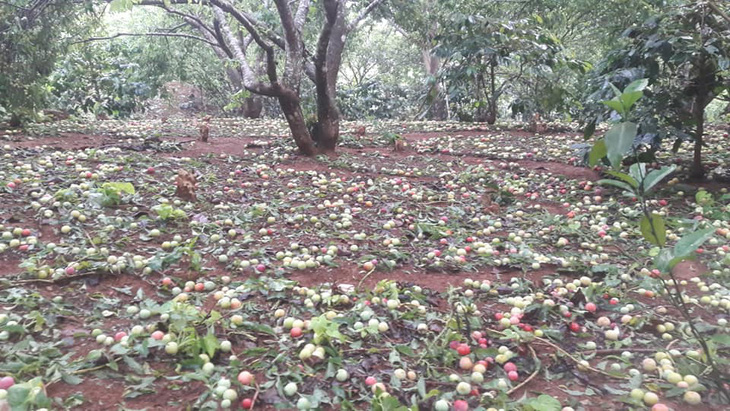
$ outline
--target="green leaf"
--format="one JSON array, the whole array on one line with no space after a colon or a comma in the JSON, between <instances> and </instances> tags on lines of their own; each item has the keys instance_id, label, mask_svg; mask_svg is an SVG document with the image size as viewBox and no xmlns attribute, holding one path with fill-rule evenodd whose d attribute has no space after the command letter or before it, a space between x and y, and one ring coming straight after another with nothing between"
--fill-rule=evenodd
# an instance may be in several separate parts
<instances>
[{"instance_id":1,"label":"green leaf","mask_svg":"<svg viewBox=\"0 0 730 411\"><path fill-rule=\"evenodd\" d=\"M630 122L623 122L614 125L605 135L605 141L607 149L607 156L611 164L615 169L619 166L625 154L630 151L633 146L637 131L637 124Z\"/></svg>"},{"instance_id":2,"label":"green leaf","mask_svg":"<svg viewBox=\"0 0 730 411\"><path fill-rule=\"evenodd\" d=\"M214 333L209 332L206 336L202 338L201 342L202 346L201 347L210 358L214 358L216 351L220 346L219 342Z\"/></svg>"},{"instance_id":3,"label":"green leaf","mask_svg":"<svg viewBox=\"0 0 730 411\"><path fill-rule=\"evenodd\" d=\"M624 182L615 180L606 179L602 179L597 182L597 184L604 185L609 185L617 187L624 190L628 195L634 195L632 187L628 184Z\"/></svg>"},{"instance_id":4,"label":"green leaf","mask_svg":"<svg viewBox=\"0 0 730 411\"><path fill-rule=\"evenodd\" d=\"M647 193L655 186L659 183L666 177L670 174L675 171L676 167L673 165L669 167L663 167L660 169L651 171L644 179L642 183L642 187L645 194Z\"/></svg>"},{"instance_id":5,"label":"green leaf","mask_svg":"<svg viewBox=\"0 0 730 411\"><path fill-rule=\"evenodd\" d=\"M16 409L27 409L26 401L31 391L31 387L26 384L16 384L7 389L7 401L13 410Z\"/></svg>"},{"instance_id":6,"label":"green leaf","mask_svg":"<svg viewBox=\"0 0 730 411\"><path fill-rule=\"evenodd\" d=\"M145 374L145 371L141 364L132 358L132 357L125 355L122 358L126 365L133 371L138 374Z\"/></svg>"},{"instance_id":7,"label":"green leaf","mask_svg":"<svg viewBox=\"0 0 730 411\"><path fill-rule=\"evenodd\" d=\"M400 356L396 350L392 350L389 355L389 362L394 365L398 363L402 364L403 362Z\"/></svg>"},{"instance_id":8,"label":"green leaf","mask_svg":"<svg viewBox=\"0 0 730 411\"><path fill-rule=\"evenodd\" d=\"M108 367L115 371L118 371L118 367L119 367L116 361L109 361L107 364Z\"/></svg>"},{"instance_id":9,"label":"green leaf","mask_svg":"<svg viewBox=\"0 0 730 411\"><path fill-rule=\"evenodd\" d=\"M83 380L83 379L75 375L64 373L62 373L61 376L62 380L67 384L72 385L77 385L84 381Z\"/></svg>"},{"instance_id":10,"label":"green leaf","mask_svg":"<svg viewBox=\"0 0 730 411\"><path fill-rule=\"evenodd\" d=\"M629 170L629 174L638 182L639 181L643 181L645 178L647 174L646 169L646 164L644 163L635 163L630 166Z\"/></svg>"},{"instance_id":11,"label":"green leaf","mask_svg":"<svg viewBox=\"0 0 730 411\"><path fill-rule=\"evenodd\" d=\"M624 115L625 111L624 105L623 105L621 101L617 100L605 100L607 101L602 101L603 104L618 112L619 114Z\"/></svg>"},{"instance_id":12,"label":"green leaf","mask_svg":"<svg viewBox=\"0 0 730 411\"><path fill-rule=\"evenodd\" d=\"M562 408L560 401L556 399L549 395L543 394L536 398L532 398L525 403L526 406L535 411L560 411Z\"/></svg>"},{"instance_id":13,"label":"green leaf","mask_svg":"<svg viewBox=\"0 0 730 411\"><path fill-rule=\"evenodd\" d=\"M632 187L635 189L639 187L639 182L633 177L632 176L625 173L611 170L610 170L606 173L621 180L627 183Z\"/></svg>"},{"instance_id":14,"label":"green leaf","mask_svg":"<svg viewBox=\"0 0 730 411\"><path fill-rule=\"evenodd\" d=\"M601 140L596 141L593 146L589 154L589 165L592 167L598 164L598 162L604 158L607 154L607 150L605 142L602 138Z\"/></svg>"},{"instance_id":15,"label":"green leaf","mask_svg":"<svg viewBox=\"0 0 730 411\"><path fill-rule=\"evenodd\" d=\"M419 394L422 399L426 399L426 390L425 379L422 377L420 377L417 383L417 389Z\"/></svg>"},{"instance_id":16,"label":"green leaf","mask_svg":"<svg viewBox=\"0 0 730 411\"><path fill-rule=\"evenodd\" d=\"M664 220L659 214L653 214L650 218L644 215L640 222L640 229L645 239L655 245L662 247L666 244L666 232Z\"/></svg>"},{"instance_id":17,"label":"green leaf","mask_svg":"<svg viewBox=\"0 0 730 411\"><path fill-rule=\"evenodd\" d=\"M670 272L673 267L677 264L686 258L680 257L675 257L673 249L667 249L665 248L660 251L658 255L654 259L654 264L661 272L666 273Z\"/></svg>"},{"instance_id":18,"label":"green leaf","mask_svg":"<svg viewBox=\"0 0 730 411\"><path fill-rule=\"evenodd\" d=\"M335 339L343 342L347 340L346 336L340 333L338 329L341 324L328 320L325 315L321 315L321 316L313 318L311 322L311 327L315 334L324 337L328 339Z\"/></svg>"},{"instance_id":19,"label":"green leaf","mask_svg":"<svg viewBox=\"0 0 730 411\"><path fill-rule=\"evenodd\" d=\"M730 335L728 334L717 334L710 337L710 340L720 346L730 347Z\"/></svg>"},{"instance_id":20,"label":"green leaf","mask_svg":"<svg viewBox=\"0 0 730 411\"><path fill-rule=\"evenodd\" d=\"M118 192L121 192L133 195L135 194L135 190L134 186L130 183L126 182L107 182L102 184L102 188L107 188L112 189Z\"/></svg>"},{"instance_id":21,"label":"green leaf","mask_svg":"<svg viewBox=\"0 0 730 411\"><path fill-rule=\"evenodd\" d=\"M636 80L631 83L624 89L624 93L628 93L642 91L648 86L649 80L645 78L644 79L640 79Z\"/></svg>"},{"instance_id":22,"label":"green leaf","mask_svg":"<svg viewBox=\"0 0 730 411\"><path fill-rule=\"evenodd\" d=\"M414 353L413 349L406 345L396 345L395 348L399 353L410 357L414 357L415 355L415 351Z\"/></svg>"},{"instance_id":23,"label":"green leaf","mask_svg":"<svg viewBox=\"0 0 730 411\"><path fill-rule=\"evenodd\" d=\"M711 205L713 199L713 195L710 193L706 191L702 190L703 191L698 191L695 196L696 203L703 206L707 205Z\"/></svg>"},{"instance_id":24,"label":"green leaf","mask_svg":"<svg viewBox=\"0 0 730 411\"><path fill-rule=\"evenodd\" d=\"M611 84L609 84L613 91L616 97L617 98L619 98L621 96L622 92L614 85L610 83Z\"/></svg>"},{"instance_id":25,"label":"green leaf","mask_svg":"<svg viewBox=\"0 0 730 411\"><path fill-rule=\"evenodd\" d=\"M620 96L621 103L623 107L624 113L628 113L636 102L643 96L643 92L639 91L635 91L633 92L625 92Z\"/></svg>"},{"instance_id":26,"label":"green leaf","mask_svg":"<svg viewBox=\"0 0 730 411\"><path fill-rule=\"evenodd\" d=\"M685 236L680 239L675 246L673 253L675 257L686 258L693 255L694 252L706 241L713 236L715 229L713 228L708 228L703 230L699 230Z\"/></svg>"}]
</instances>

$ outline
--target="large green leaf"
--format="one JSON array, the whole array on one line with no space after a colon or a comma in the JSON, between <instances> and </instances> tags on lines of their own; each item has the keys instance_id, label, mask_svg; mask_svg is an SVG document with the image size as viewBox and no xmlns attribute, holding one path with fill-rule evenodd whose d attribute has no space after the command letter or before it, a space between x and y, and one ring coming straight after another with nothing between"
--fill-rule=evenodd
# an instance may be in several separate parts
<instances>
[{"instance_id":1,"label":"large green leaf","mask_svg":"<svg viewBox=\"0 0 730 411\"><path fill-rule=\"evenodd\" d=\"M633 92L625 92L620 96L621 103L623 107L624 113L628 113L636 102L643 96L643 92L639 91L635 91Z\"/></svg>"},{"instance_id":2,"label":"large green leaf","mask_svg":"<svg viewBox=\"0 0 730 411\"><path fill-rule=\"evenodd\" d=\"M664 273L668 273L671 269L672 265L671 263L674 258L673 254L672 249L665 248L660 251L658 255L654 259L654 264L660 271Z\"/></svg>"},{"instance_id":3,"label":"large green leaf","mask_svg":"<svg viewBox=\"0 0 730 411\"><path fill-rule=\"evenodd\" d=\"M624 93L627 93L643 91L648 85L649 80L645 78L644 79L640 79L636 80L631 83L624 89Z\"/></svg>"},{"instance_id":4,"label":"large green leaf","mask_svg":"<svg viewBox=\"0 0 730 411\"><path fill-rule=\"evenodd\" d=\"M625 154L631 150L637 131L637 124L630 122L622 122L614 125L605 135L605 141L607 149L607 156L611 164L615 169L619 166Z\"/></svg>"},{"instance_id":5,"label":"large green leaf","mask_svg":"<svg viewBox=\"0 0 730 411\"><path fill-rule=\"evenodd\" d=\"M663 218L657 214L653 214L651 217L643 216L640 222L640 229L645 239L655 245L662 247L666 244L666 230Z\"/></svg>"},{"instance_id":6,"label":"large green leaf","mask_svg":"<svg viewBox=\"0 0 730 411\"><path fill-rule=\"evenodd\" d=\"M706 241L714 234L715 230L714 228L708 228L703 230L699 230L685 236L680 239L675 246L673 253L675 257L683 258L683 259L693 255L694 252Z\"/></svg>"},{"instance_id":7,"label":"large green leaf","mask_svg":"<svg viewBox=\"0 0 730 411\"><path fill-rule=\"evenodd\" d=\"M659 183L666 177L670 174L675 171L676 167L673 165L669 167L663 167L660 169L651 171L644 179L642 183L642 188L644 193L648 193L651 189Z\"/></svg>"},{"instance_id":8,"label":"large green leaf","mask_svg":"<svg viewBox=\"0 0 730 411\"><path fill-rule=\"evenodd\" d=\"M630 195L634 195L632 187L628 184L622 181L613 180L607 179L602 179L597 182L598 184L603 185L609 185L617 187L624 190L625 192L624 194Z\"/></svg>"},{"instance_id":9,"label":"large green leaf","mask_svg":"<svg viewBox=\"0 0 730 411\"><path fill-rule=\"evenodd\" d=\"M589 166L593 166L597 165L600 160L607 156L607 150L604 139L600 140L596 141L591 150L589 156Z\"/></svg>"},{"instance_id":10,"label":"large green leaf","mask_svg":"<svg viewBox=\"0 0 730 411\"><path fill-rule=\"evenodd\" d=\"M601 102L605 105L618 112L619 114L624 115L625 111L624 106L621 101L617 100L613 99L615 100L608 100Z\"/></svg>"},{"instance_id":11,"label":"large green leaf","mask_svg":"<svg viewBox=\"0 0 730 411\"><path fill-rule=\"evenodd\" d=\"M27 409L27 402L31 391L31 387L25 384L17 384L7 389L7 401L10 405L12 409Z\"/></svg>"},{"instance_id":12,"label":"large green leaf","mask_svg":"<svg viewBox=\"0 0 730 411\"><path fill-rule=\"evenodd\" d=\"M632 187L634 188L638 188L639 186L639 182L632 176L625 173L611 170L610 170L606 173L621 180L627 183Z\"/></svg>"},{"instance_id":13,"label":"large green leaf","mask_svg":"<svg viewBox=\"0 0 730 411\"><path fill-rule=\"evenodd\" d=\"M201 339L201 347L207 355L211 358L213 358L218 348L220 348L220 344L214 333L210 332L207 335Z\"/></svg>"},{"instance_id":14,"label":"large green leaf","mask_svg":"<svg viewBox=\"0 0 730 411\"><path fill-rule=\"evenodd\" d=\"M630 166L629 170L629 174L638 182L644 180L647 174L646 169L646 163L635 163Z\"/></svg>"}]
</instances>

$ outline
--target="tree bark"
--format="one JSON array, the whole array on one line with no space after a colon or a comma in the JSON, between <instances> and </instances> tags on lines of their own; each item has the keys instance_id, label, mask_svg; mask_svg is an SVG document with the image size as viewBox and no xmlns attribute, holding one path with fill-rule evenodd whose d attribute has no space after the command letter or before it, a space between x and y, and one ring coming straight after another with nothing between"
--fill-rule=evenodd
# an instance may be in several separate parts
<instances>
[{"instance_id":1,"label":"tree bark","mask_svg":"<svg viewBox=\"0 0 730 411\"><path fill-rule=\"evenodd\" d=\"M447 119L447 108L445 99L440 97L442 92L440 84L436 79L430 92L432 93L433 99L429 112L431 119L442 121ZM441 62L439 58L431 54L431 51L423 48L422 53L423 62L425 70L428 76L434 79L437 77Z\"/></svg>"},{"instance_id":2,"label":"tree bark","mask_svg":"<svg viewBox=\"0 0 730 411\"><path fill-rule=\"evenodd\" d=\"M496 64L493 62L490 66L490 95L488 107L488 111L486 121L490 125L495 124L497 117L497 100L498 98L496 88L496 79L495 68Z\"/></svg>"},{"instance_id":3,"label":"tree bark","mask_svg":"<svg viewBox=\"0 0 730 411\"><path fill-rule=\"evenodd\" d=\"M244 118L252 119L256 119L261 118L263 111L263 102L261 97L256 96L252 96L245 99L242 106L242 111L241 113Z\"/></svg>"},{"instance_id":4,"label":"tree bark","mask_svg":"<svg viewBox=\"0 0 730 411\"><path fill-rule=\"evenodd\" d=\"M696 125L694 139L694 148L692 165L690 171L690 177L694 179L703 179L705 176L705 171L702 160L702 151L704 132L704 96L699 94L695 98L693 113L694 120Z\"/></svg>"},{"instance_id":5,"label":"tree bark","mask_svg":"<svg viewBox=\"0 0 730 411\"><path fill-rule=\"evenodd\" d=\"M334 62L330 59L334 56L328 50L335 34L334 28L338 23L342 24L342 16L339 9L343 8L337 0L323 0L326 19L318 40L315 58L315 82L317 106L317 124L315 125L313 138L321 152L334 152L339 136L339 114L336 107L335 94L336 86L331 82L336 82L336 76L331 76L332 64L339 64L339 58ZM340 55L342 53L334 53Z\"/></svg>"},{"instance_id":6,"label":"tree bark","mask_svg":"<svg viewBox=\"0 0 730 411\"><path fill-rule=\"evenodd\" d=\"M277 98L296 144L302 153L310 156L322 152L334 151L339 138L339 114L336 103L336 84L347 36L383 0L371 0L350 23L346 21L346 0L321 0L326 16L326 22L320 33L315 57L313 62L303 42L303 33L312 0L301 0L294 2L287 0L273 0L281 25L283 37L245 11L238 9L236 3L226 0L209 0L200 3L209 5L213 13L213 25L203 21L200 16L171 8L172 4L188 4L187 0L141 0L137 4L161 7L170 13L181 17L202 34L202 40L213 46L220 58L236 60L240 68L227 71L230 81L255 94ZM302 110L300 95L301 82L304 75L313 80L316 88L317 108L317 121L310 131ZM243 110L247 116L256 117L261 113L262 103L256 96L245 100ZM257 66L252 67L247 50L249 44L256 44L263 52ZM276 50L284 50L284 59L277 58ZM283 70L277 70L277 62L283 61ZM237 22L239 26L232 30L230 22ZM245 40L241 34L244 29L249 33ZM261 80L263 70L268 81Z\"/></svg>"},{"instance_id":7,"label":"tree bark","mask_svg":"<svg viewBox=\"0 0 730 411\"><path fill-rule=\"evenodd\" d=\"M261 118L263 112L264 102L264 97L254 94L244 100L242 108L242 114L244 118L255 119ZM264 67L265 61L265 55L263 51L259 50L258 51L253 69L256 75L259 76L263 75L265 71Z\"/></svg>"},{"instance_id":8,"label":"tree bark","mask_svg":"<svg viewBox=\"0 0 730 411\"><path fill-rule=\"evenodd\" d=\"M312 139L303 114L299 98L295 93L288 93L278 97L278 100L288 124L293 137L297 146L303 155L313 156L318 153L317 147Z\"/></svg>"},{"instance_id":9,"label":"tree bark","mask_svg":"<svg viewBox=\"0 0 730 411\"><path fill-rule=\"evenodd\" d=\"M336 87L346 40L349 33L345 16L346 11L344 5L340 5L337 9L336 19L331 29L331 33L328 45L326 58L327 62L327 82L330 94L336 98Z\"/></svg>"},{"instance_id":10,"label":"tree bark","mask_svg":"<svg viewBox=\"0 0 730 411\"><path fill-rule=\"evenodd\" d=\"M696 76L689 88L690 95L694 95L694 100L692 110L693 119L696 125L694 139L694 148L692 164L690 168L690 177L694 179L704 179L706 172L702 160L702 148L704 141L704 134L705 110L708 104L713 100L715 96L711 86L716 80L715 75L716 67L711 62L706 54L703 51L698 57L698 62L696 66Z\"/></svg>"}]
</instances>

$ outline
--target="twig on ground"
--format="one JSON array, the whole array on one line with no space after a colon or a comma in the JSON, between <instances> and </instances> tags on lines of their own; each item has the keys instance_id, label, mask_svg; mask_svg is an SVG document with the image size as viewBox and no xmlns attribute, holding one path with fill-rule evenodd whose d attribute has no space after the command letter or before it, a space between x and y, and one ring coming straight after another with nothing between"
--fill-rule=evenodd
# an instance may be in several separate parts
<instances>
[{"instance_id":1,"label":"twig on ground","mask_svg":"<svg viewBox=\"0 0 730 411\"><path fill-rule=\"evenodd\" d=\"M541 368L540 364L541 364L539 359L535 351L529 344L528 347L531 353L533 358L537 365L535 371L526 379L521 383L511 389L507 393L507 395L510 395L528 384L531 380L535 378L539 372Z\"/></svg>"}]
</instances>

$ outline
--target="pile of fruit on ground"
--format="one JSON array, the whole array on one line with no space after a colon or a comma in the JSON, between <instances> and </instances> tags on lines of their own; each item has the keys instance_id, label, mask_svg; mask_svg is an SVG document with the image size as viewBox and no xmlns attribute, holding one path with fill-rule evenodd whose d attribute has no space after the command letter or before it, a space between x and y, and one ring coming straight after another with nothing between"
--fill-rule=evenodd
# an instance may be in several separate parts
<instances>
[{"instance_id":1,"label":"pile of fruit on ground","mask_svg":"<svg viewBox=\"0 0 730 411\"><path fill-rule=\"evenodd\" d=\"M281 122L215 120L209 144L195 142L195 125L188 121L53 123L21 133L0 133L0 409L185 409L568 410L617 409L727 409L727 381L719 381L708 362L727 372L730 362L730 199L721 183L683 184L681 169L648 202L665 219L670 246L686 232L713 227L715 234L695 252L697 259L679 264L674 270L689 318L666 298L666 277L658 276L651 259L660 251L644 240L638 223L641 213L636 200L597 183L601 172L582 167L574 146L583 140L579 134L556 133L539 136L520 131L444 123L347 124L338 156L310 159L297 156ZM722 170L729 162L724 133L712 130L707 157L712 169ZM176 181L182 169L195 176L194 202L176 197ZM389 144L397 133L409 142L405 152L393 152ZM685 162L686 152L659 160ZM690 324L703 336L704 349L691 332Z\"/></svg>"}]
</instances>

